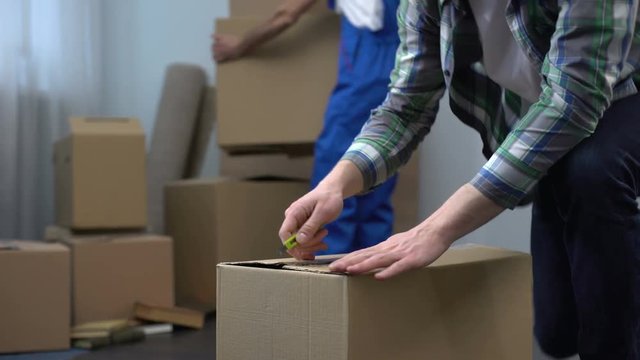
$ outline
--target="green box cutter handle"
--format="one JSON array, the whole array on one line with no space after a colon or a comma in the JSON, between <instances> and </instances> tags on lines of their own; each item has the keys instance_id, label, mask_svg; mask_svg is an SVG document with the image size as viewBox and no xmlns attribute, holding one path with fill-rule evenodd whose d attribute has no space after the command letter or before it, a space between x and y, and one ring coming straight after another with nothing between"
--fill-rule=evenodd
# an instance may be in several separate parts
<instances>
[{"instance_id":1,"label":"green box cutter handle","mask_svg":"<svg viewBox=\"0 0 640 360\"><path fill-rule=\"evenodd\" d=\"M296 247L298 244L297 239L296 241L297 234L294 234L286 240L283 244L284 249L289 250L290 250Z\"/></svg>"}]
</instances>

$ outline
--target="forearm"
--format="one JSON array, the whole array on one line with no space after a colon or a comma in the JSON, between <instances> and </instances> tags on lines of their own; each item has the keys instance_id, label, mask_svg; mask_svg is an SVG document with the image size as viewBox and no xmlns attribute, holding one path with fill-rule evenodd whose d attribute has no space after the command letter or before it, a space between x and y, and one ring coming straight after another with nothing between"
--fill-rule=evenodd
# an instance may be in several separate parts
<instances>
[{"instance_id":1,"label":"forearm","mask_svg":"<svg viewBox=\"0 0 640 360\"><path fill-rule=\"evenodd\" d=\"M500 214L505 208L497 204L485 196L472 186L467 184L459 189L435 212L413 230L417 232L417 237L425 237L434 236L449 245L469 233L475 230Z\"/></svg>"},{"instance_id":2,"label":"forearm","mask_svg":"<svg viewBox=\"0 0 640 360\"><path fill-rule=\"evenodd\" d=\"M363 190L363 179L362 174L358 168L350 161L346 160L343 160L338 162L329 174L322 180L318 186L340 192L343 199L350 197L359 193Z\"/></svg>"},{"instance_id":3,"label":"forearm","mask_svg":"<svg viewBox=\"0 0 640 360\"><path fill-rule=\"evenodd\" d=\"M316 0L289 0L279 7L277 11L264 23L251 30L242 37L241 44L241 50L243 54L249 53L258 47L273 39L293 25L303 13L307 11L313 4Z\"/></svg>"}]
</instances>

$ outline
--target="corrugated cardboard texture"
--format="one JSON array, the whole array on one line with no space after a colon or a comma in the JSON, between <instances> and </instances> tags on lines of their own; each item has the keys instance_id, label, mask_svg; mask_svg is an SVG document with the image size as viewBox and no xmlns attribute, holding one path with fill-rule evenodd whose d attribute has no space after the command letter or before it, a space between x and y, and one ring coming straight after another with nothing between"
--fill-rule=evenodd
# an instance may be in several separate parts
<instances>
[{"instance_id":1,"label":"corrugated cardboard texture","mask_svg":"<svg viewBox=\"0 0 640 360\"><path fill-rule=\"evenodd\" d=\"M85 322L125 318L129 316L136 301L144 302L161 306L174 306L172 241L168 237L152 235L131 235L125 236L105 235L103 236L75 236L67 242L72 251L73 289L73 324L80 324Z\"/></svg>"},{"instance_id":2,"label":"corrugated cardboard texture","mask_svg":"<svg viewBox=\"0 0 640 360\"><path fill-rule=\"evenodd\" d=\"M346 277L295 271L284 272L244 267L218 267L218 297L216 359L231 360L260 359L265 360L347 360L348 299L346 295Z\"/></svg>"},{"instance_id":3,"label":"corrugated cardboard texture","mask_svg":"<svg viewBox=\"0 0 640 360\"><path fill-rule=\"evenodd\" d=\"M527 254L485 247L466 247L450 250L432 266L382 282L367 276L349 276L330 274L321 257L321 265L297 265L291 260L278 260L255 263L223 264L218 266L219 286L217 317L217 346L219 359L253 358L286 360L317 359L380 360L396 359L413 360L428 358L454 360L498 360L531 359L532 350L531 261ZM345 318L326 320L312 317L319 309ZM330 333L304 337L315 327L331 329ZM347 305L347 311L326 304L329 298ZM296 318L298 333L290 336L290 317ZM304 296L320 289L324 294L315 300ZM335 334L348 337L341 342ZM328 282L342 285L327 286ZM280 338L282 334L294 339Z\"/></svg>"},{"instance_id":4,"label":"corrugated cardboard texture","mask_svg":"<svg viewBox=\"0 0 640 360\"><path fill-rule=\"evenodd\" d=\"M0 353L67 349L69 345L70 327L70 258L68 249L61 245L22 241L0 241L0 248L6 245L13 246L17 250L0 250L0 287L2 294L0 298Z\"/></svg>"},{"instance_id":5,"label":"corrugated cardboard texture","mask_svg":"<svg viewBox=\"0 0 640 360\"><path fill-rule=\"evenodd\" d=\"M282 4L283 0L230 0L229 3L231 16L236 17L254 16L257 17L267 17L272 16L275 12ZM328 7L326 1L317 1L307 13L312 14L320 14L327 13L331 11Z\"/></svg>"},{"instance_id":6,"label":"corrugated cardboard texture","mask_svg":"<svg viewBox=\"0 0 640 360\"><path fill-rule=\"evenodd\" d=\"M176 302L181 306L213 309L215 305L215 267L218 262L273 258L277 253L280 244L277 234L283 218L284 210L296 199L304 194L308 189L308 183L297 181L265 180L258 181L222 179L201 179L175 182L167 186L165 195L167 232L174 238L175 260Z\"/></svg>"},{"instance_id":7,"label":"corrugated cardboard texture","mask_svg":"<svg viewBox=\"0 0 640 360\"><path fill-rule=\"evenodd\" d=\"M83 230L97 229L141 228L146 226L146 184L145 165L146 159L144 134L138 121L134 119L71 118L70 122L71 132L69 137L56 143L55 148L56 209L57 223L62 226Z\"/></svg>"},{"instance_id":8,"label":"corrugated cardboard texture","mask_svg":"<svg viewBox=\"0 0 640 360\"><path fill-rule=\"evenodd\" d=\"M272 145L313 144L319 134L327 100L336 80L339 37L339 17L329 13L324 15L311 15L303 17L295 26L280 37L241 60L218 65L217 82L218 89L217 116L218 122L217 137L219 145L228 150L238 147L244 147ZM261 23L262 19L244 18L218 19L216 33L241 34Z\"/></svg>"}]
</instances>

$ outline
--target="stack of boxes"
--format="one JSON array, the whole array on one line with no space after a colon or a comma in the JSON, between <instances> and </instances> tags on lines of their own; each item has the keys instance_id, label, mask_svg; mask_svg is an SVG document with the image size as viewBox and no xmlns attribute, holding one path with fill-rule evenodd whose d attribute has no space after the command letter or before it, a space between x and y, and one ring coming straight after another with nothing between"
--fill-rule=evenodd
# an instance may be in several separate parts
<instances>
[{"instance_id":1,"label":"stack of boxes","mask_svg":"<svg viewBox=\"0 0 640 360\"><path fill-rule=\"evenodd\" d=\"M145 171L146 155L144 134L138 120L126 118L73 118L69 120L70 134L55 144L54 157L56 201L56 225L49 228L45 237L50 243L18 241L0 243L0 285L5 295L0 296L0 318L3 324L0 334L0 352L13 352L64 349L70 346L70 326L92 321L128 318L135 302L139 301L165 306L174 306L172 244L170 237L146 234L146 184Z\"/></svg>"},{"instance_id":2,"label":"stack of boxes","mask_svg":"<svg viewBox=\"0 0 640 360\"><path fill-rule=\"evenodd\" d=\"M56 219L59 230L53 238L65 244L71 250L72 296L72 324L77 325L85 322L125 318L129 316L133 305L137 300L163 306L172 306L174 301L173 284L172 241L168 237L144 233L147 223L146 153L144 132L138 120L129 118L71 118L70 123L70 135L55 144L54 157L56 200Z\"/></svg>"},{"instance_id":3,"label":"stack of boxes","mask_svg":"<svg viewBox=\"0 0 640 360\"><path fill-rule=\"evenodd\" d=\"M308 192L311 172L313 145L321 129L326 102L335 83L339 36L339 17L318 4L285 34L245 59L235 62L218 65L216 97L217 142L224 152L220 162L220 178L177 181L167 186L165 193L165 224L167 232L175 240L176 301L178 305L213 310L216 302L216 264L220 262L271 258L280 256L278 232L287 205ZM278 1L231 0L230 4L232 18L216 21L216 33L242 34L263 21L280 5Z\"/></svg>"}]
</instances>

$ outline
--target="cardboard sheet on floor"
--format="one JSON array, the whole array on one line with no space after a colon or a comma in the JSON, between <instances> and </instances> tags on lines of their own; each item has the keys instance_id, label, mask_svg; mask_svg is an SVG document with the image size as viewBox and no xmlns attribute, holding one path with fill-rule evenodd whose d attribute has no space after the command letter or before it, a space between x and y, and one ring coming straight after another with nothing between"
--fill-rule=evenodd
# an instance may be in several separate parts
<instances>
[{"instance_id":1,"label":"cardboard sheet on floor","mask_svg":"<svg viewBox=\"0 0 640 360\"><path fill-rule=\"evenodd\" d=\"M532 352L531 262L528 254L479 246L451 249L431 266L382 282L370 276L347 276L329 272L327 264L331 258L325 257L314 263L298 263L289 259L267 261L218 264L217 335L217 358L228 360L254 359L277 360L382 360L397 359L410 360L437 359L460 360L499 360L530 359Z\"/></svg>"}]
</instances>

